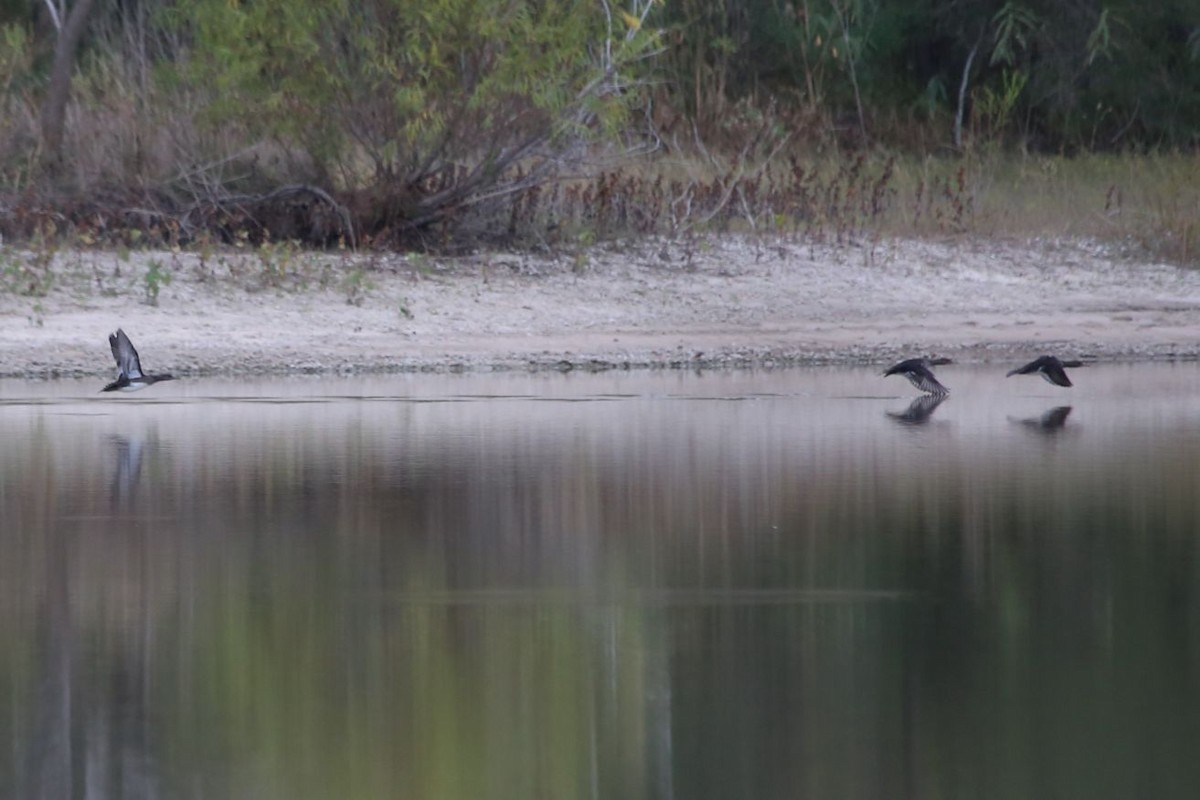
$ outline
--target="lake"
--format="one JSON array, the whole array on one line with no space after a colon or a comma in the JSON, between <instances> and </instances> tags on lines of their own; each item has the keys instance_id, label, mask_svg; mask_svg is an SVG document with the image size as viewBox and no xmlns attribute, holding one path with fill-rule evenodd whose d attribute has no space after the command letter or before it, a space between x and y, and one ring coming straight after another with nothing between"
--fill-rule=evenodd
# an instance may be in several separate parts
<instances>
[{"instance_id":1,"label":"lake","mask_svg":"<svg viewBox=\"0 0 1200 800\"><path fill-rule=\"evenodd\" d=\"M1005 366L939 368L952 394L941 404L918 400L906 381L861 367L747 372L611 372L175 381L131 395L97 395L104 381L0 382L0 796L19 798L881 798L1194 798L1200 776L1200 364L1099 365L1071 371L1077 387L1065 391L1032 377L1004 378Z\"/></svg>"}]
</instances>

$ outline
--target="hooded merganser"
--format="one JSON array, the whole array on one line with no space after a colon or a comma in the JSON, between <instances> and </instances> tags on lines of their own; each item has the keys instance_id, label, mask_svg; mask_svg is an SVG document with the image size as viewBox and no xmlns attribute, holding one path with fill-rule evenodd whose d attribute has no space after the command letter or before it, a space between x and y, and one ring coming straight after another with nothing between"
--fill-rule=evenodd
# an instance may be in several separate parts
<instances>
[{"instance_id":1,"label":"hooded merganser","mask_svg":"<svg viewBox=\"0 0 1200 800\"><path fill-rule=\"evenodd\" d=\"M118 368L118 378L104 387L101 391L105 392L116 391L136 391L157 382L175 379L171 374L149 374L143 373L137 351L123 330L119 329L109 336L110 347Z\"/></svg>"},{"instance_id":2,"label":"hooded merganser","mask_svg":"<svg viewBox=\"0 0 1200 800\"><path fill-rule=\"evenodd\" d=\"M1049 355L1043 355L1022 367L1009 371L1006 376L1021 375L1039 373L1047 382L1062 387L1069 387L1074 386L1064 371L1064 367L1080 367L1085 366L1083 362L1078 360L1064 361Z\"/></svg>"},{"instance_id":3,"label":"hooded merganser","mask_svg":"<svg viewBox=\"0 0 1200 800\"><path fill-rule=\"evenodd\" d=\"M900 362L883 373L884 377L896 374L902 374L920 391L934 395L947 395L950 391L936 379L930 368L934 366L954 363L948 358L914 358Z\"/></svg>"}]
</instances>

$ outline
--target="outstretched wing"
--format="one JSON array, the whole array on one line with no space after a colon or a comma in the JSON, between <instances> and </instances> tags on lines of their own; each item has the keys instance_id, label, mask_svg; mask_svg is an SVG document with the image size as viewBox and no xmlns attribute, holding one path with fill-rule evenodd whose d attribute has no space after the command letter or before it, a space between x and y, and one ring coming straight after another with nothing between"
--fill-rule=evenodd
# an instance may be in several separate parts
<instances>
[{"instance_id":1,"label":"outstretched wing","mask_svg":"<svg viewBox=\"0 0 1200 800\"><path fill-rule=\"evenodd\" d=\"M139 378L143 376L138 355L130 340L123 330L119 329L109 336L110 346L120 374L132 379Z\"/></svg>"},{"instance_id":2,"label":"outstretched wing","mask_svg":"<svg viewBox=\"0 0 1200 800\"><path fill-rule=\"evenodd\" d=\"M949 393L948 389L938 381L930 370L922 364L916 364L904 373L913 386L924 392L934 395L945 395Z\"/></svg>"},{"instance_id":3,"label":"outstretched wing","mask_svg":"<svg viewBox=\"0 0 1200 800\"><path fill-rule=\"evenodd\" d=\"M1040 370L1047 364L1048 356L1041 356L1021 367L1008 371L1007 376L1020 375L1026 375Z\"/></svg>"},{"instance_id":4,"label":"outstretched wing","mask_svg":"<svg viewBox=\"0 0 1200 800\"><path fill-rule=\"evenodd\" d=\"M907 375L913 368L921 366L923 363L921 359L914 358L905 360L898 363L891 367L883 373L884 377L898 374L903 374Z\"/></svg>"},{"instance_id":5,"label":"outstretched wing","mask_svg":"<svg viewBox=\"0 0 1200 800\"><path fill-rule=\"evenodd\" d=\"M1043 366L1041 373L1045 380L1055 385L1062 387L1072 387L1073 385L1060 364L1054 363Z\"/></svg>"}]
</instances>

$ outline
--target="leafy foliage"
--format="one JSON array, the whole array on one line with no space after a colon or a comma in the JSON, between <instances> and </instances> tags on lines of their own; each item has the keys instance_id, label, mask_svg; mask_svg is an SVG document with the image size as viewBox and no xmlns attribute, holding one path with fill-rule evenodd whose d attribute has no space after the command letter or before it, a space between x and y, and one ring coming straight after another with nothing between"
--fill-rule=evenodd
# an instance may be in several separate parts
<instances>
[{"instance_id":1,"label":"leafy foliage","mask_svg":"<svg viewBox=\"0 0 1200 800\"><path fill-rule=\"evenodd\" d=\"M657 36L637 16L607 17L603 5L589 0L264 0L247 4L220 0L184 0L175 10L176 19L190 28L194 43L183 74L194 84L212 86L211 122L238 125L281 144L313 172L317 181L345 190L367 189L389 218L397 216L407 225L421 225L510 188L518 166L526 167L522 180L542 177L599 135L620 131L634 99L635 76L626 73L652 50Z\"/></svg>"},{"instance_id":2,"label":"leafy foliage","mask_svg":"<svg viewBox=\"0 0 1200 800\"><path fill-rule=\"evenodd\" d=\"M422 243L439 247L489 236L549 241L574 224L602 231L607 210L587 204L623 195L605 175L633 175L649 188L634 228L692 229L732 214L759 230L777 211L771 201L755 208L754 186L793 156L851 164L858 155L943 156L949 150L968 165L1013 151L1024 154L1100 152L1185 154L1200 145L1200 9L1194 0L1070 2L1055 0L253 0L100 0L89 20L70 87L62 180L50 182L39 168L47 139L38 122L48 88L54 33L43 3L0 2L0 221L4 236L27 237L46 228L125 241L187 243L208 235L218 242L260 245L287 240L328 247ZM621 156L662 146L673 156L681 150L713 174L680 178L690 167L671 157L646 168Z\"/></svg>"},{"instance_id":3,"label":"leafy foliage","mask_svg":"<svg viewBox=\"0 0 1200 800\"><path fill-rule=\"evenodd\" d=\"M955 3L882 0L680 0L662 6L660 17L673 45L667 56L668 70L678 91L674 102L698 120L720 119L732 98L769 95L793 98L795 105L821 110L833 123L830 130L846 130L845 120L865 106L868 137L886 140L901 132L883 123L917 114L935 120L956 110L956 88L966 78L970 96L1007 96L1016 80L1026 84L1001 132L1034 149L1102 149L1138 145L1196 145L1200 114L1200 7L1189 0L1172 0L1148 5L1134 0L1110 0L1104 3L1063 3L1058 0L975 0ZM982 47L981 57L971 66L971 54Z\"/></svg>"}]
</instances>

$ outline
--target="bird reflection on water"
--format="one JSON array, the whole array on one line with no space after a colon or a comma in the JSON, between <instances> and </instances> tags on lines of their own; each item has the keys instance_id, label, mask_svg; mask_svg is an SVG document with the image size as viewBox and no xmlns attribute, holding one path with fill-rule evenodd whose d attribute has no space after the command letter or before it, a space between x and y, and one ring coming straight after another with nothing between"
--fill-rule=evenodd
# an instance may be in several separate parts
<instances>
[{"instance_id":1,"label":"bird reflection on water","mask_svg":"<svg viewBox=\"0 0 1200 800\"><path fill-rule=\"evenodd\" d=\"M1020 424L1036 432L1047 434L1053 434L1062 430L1072 410L1073 406L1058 406L1048 410L1038 417L1016 419L1009 417L1010 421Z\"/></svg>"},{"instance_id":2,"label":"bird reflection on water","mask_svg":"<svg viewBox=\"0 0 1200 800\"><path fill-rule=\"evenodd\" d=\"M137 485L141 472L145 443L144 437L140 436L131 437L114 433L109 437L116 451L116 467L110 489L110 499L114 508L125 506L131 503L134 490Z\"/></svg>"},{"instance_id":3,"label":"bird reflection on water","mask_svg":"<svg viewBox=\"0 0 1200 800\"><path fill-rule=\"evenodd\" d=\"M929 394L919 396L913 399L905 410L900 412L887 411L887 416L904 425L918 425L926 423L935 411L948 397L943 394Z\"/></svg>"}]
</instances>

